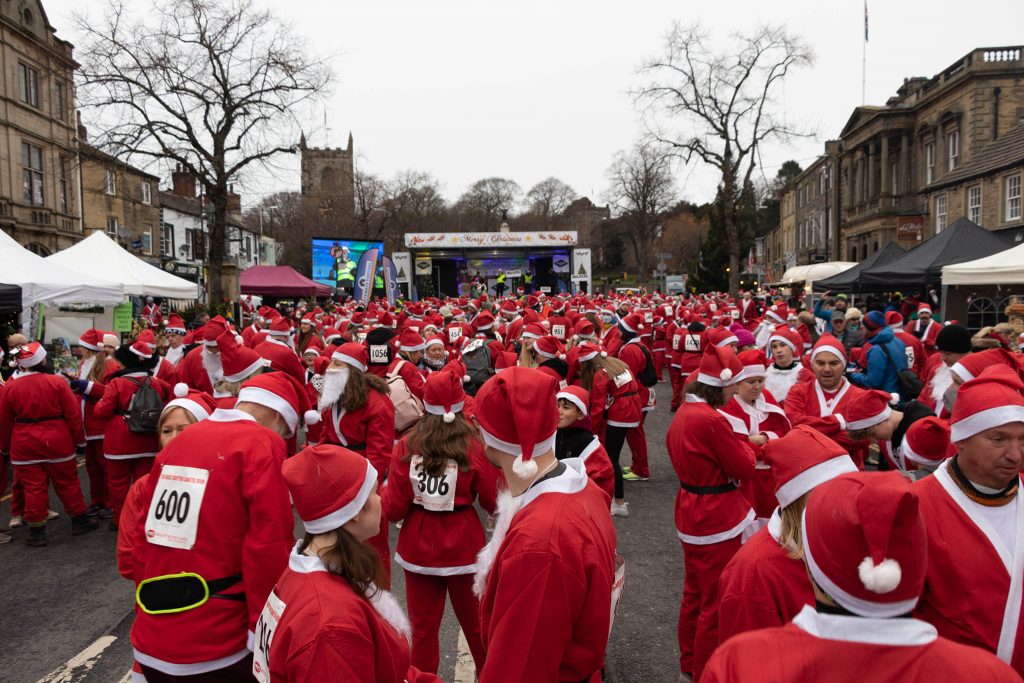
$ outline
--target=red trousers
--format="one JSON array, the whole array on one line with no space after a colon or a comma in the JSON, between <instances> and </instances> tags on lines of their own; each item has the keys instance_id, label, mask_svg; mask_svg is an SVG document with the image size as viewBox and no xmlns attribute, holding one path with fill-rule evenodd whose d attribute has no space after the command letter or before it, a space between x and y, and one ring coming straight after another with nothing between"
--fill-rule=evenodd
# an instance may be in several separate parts
<instances>
[{"instance_id":1,"label":"red trousers","mask_svg":"<svg viewBox=\"0 0 1024 683\"><path fill-rule=\"evenodd\" d=\"M0 499L6 493L8 481L11 483L11 516L23 516L24 512L25 502L24 487L17 477L17 469L13 470L8 457L4 457L0 463Z\"/></svg>"},{"instance_id":2,"label":"red trousers","mask_svg":"<svg viewBox=\"0 0 1024 683\"><path fill-rule=\"evenodd\" d=\"M366 540L365 543L370 546L376 551L382 562L384 568L385 578L385 585L380 587L386 590L390 590L391 576L391 551L389 541L389 525L383 514L381 515L380 524L380 532L375 536Z\"/></svg>"},{"instance_id":3,"label":"red trousers","mask_svg":"<svg viewBox=\"0 0 1024 683\"><path fill-rule=\"evenodd\" d=\"M24 488L25 503L24 520L31 525L44 524L47 519L49 496L49 486L51 482L67 514L72 517L84 515L86 511L83 495L77 472L77 462L75 457L62 462L46 463L23 465L17 464L16 477Z\"/></svg>"},{"instance_id":4,"label":"red trousers","mask_svg":"<svg viewBox=\"0 0 1024 683\"><path fill-rule=\"evenodd\" d=\"M669 376L672 388L672 393L670 406L672 410L676 410L681 405L683 384L685 378L682 375L679 367L670 365L669 370Z\"/></svg>"},{"instance_id":5,"label":"red trousers","mask_svg":"<svg viewBox=\"0 0 1024 683\"><path fill-rule=\"evenodd\" d=\"M473 592L474 574L443 576L419 574L406 570L406 600L412 633L411 665L424 672L436 673L439 665L439 645L438 634L444 612L446 592L450 597L453 609L470 648L477 672L482 669L485 655L480 633L479 602Z\"/></svg>"},{"instance_id":6,"label":"red trousers","mask_svg":"<svg viewBox=\"0 0 1024 683\"><path fill-rule=\"evenodd\" d=\"M155 458L151 457L116 459L106 458L107 472L107 504L112 508L113 514L112 520L119 524L121 514L127 495L132 483L150 472Z\"/></svg>"},{"instance_id":7,"label":"red trousers","mask_svg":"<svg viewBox=\"0 0 1024 683\"><path fill-rule=\"evenodd\" d=\"M718 644L718 586L720 575L729 561L741 547L741 534L732 539L709 545L697 545L682 543L685 570L684 587L678 625L678 636L680 652L680 671L686 673L692 673L693 681L699 681L707 661Z\"/></svg>"},{"instance_id":8,"label":"red trousers","mask_svg":"<svg viewBox=\"0 0 1024 683\"><path fill-rule=\"evenodd\" d=\"M104 439L87 440L85 455L85 461L89 482L89 487L91 503L104 508L108 506L107 461L103 454Z\"/></svg>"},{"instance_id":9,"label":"red trousers","mask_svg":"<svg viewBox=\"0 0 1024 683\"><path fill-rule=\"evenodd\" d=\"M652 356L658 380L660 383L662 380L664 367L667 365L666 360L666 348L664 339L653 343Z\"/></svg>"},{"instance_id":10,"label":"red trousers","mask_svg":"<svg viewBox=\"0 0 1024 683\"><path fill-rule=\"evenodd\" d=\"M632 454L631 470L639 476L649 477L650 473L648 461L648 454L646 436L644 429L644 425L648 412L642 413L640 425L635 428L631 428L627 431L626 440Z\"/></svg>"}]
</instances>

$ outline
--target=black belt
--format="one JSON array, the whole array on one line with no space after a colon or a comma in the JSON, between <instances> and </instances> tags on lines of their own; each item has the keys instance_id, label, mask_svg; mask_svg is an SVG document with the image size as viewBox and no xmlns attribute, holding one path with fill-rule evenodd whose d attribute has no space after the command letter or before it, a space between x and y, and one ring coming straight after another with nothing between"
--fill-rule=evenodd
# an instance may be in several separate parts
<instances>
[{"instance_id":1,"label":"black belt","mask_svg":"<svg viewBox=\"0 0 1024 683\"><path fill-rule=\"evenodd\" d=\"M65 417L62 415L58 415L56 416L52 416L33 418L16 418L14 422L19 423L27 424L44 422L46 421L61 420Z\"/></svg>"},{"instance_id":2,"label":"black belt","mask_svg":"<svg viewBox=\"0 0 1024 683\"><path fill-rule=\"evenodd\" d=\"M621 398L638 395L638 392L633 391L635 392L627 392L612 398Z\"/></svg>"},{"instance_id":3,"label":"black belt","mask_svg":"<svg viewBox=\"0 0 1024 683\"><path fill-rule=\"evenodd\" d=\"M423 511L433 513L447 513L456 512L471 508L473 505L455 505L451 511L444 511L430 510L424 507L420 507Z\"/></svg>"},{"instance_id":4,"label":"black belt","mask_svg":"<svg viewBox=\"0 0 1024 683\"><path fill-rule=\"evenodd\" d=\"M355 451L366 451L366 444L364 443L362 444L349 444L342 447Z\"/></svg>"},{"instance_id":5,"label":"black belt","mask_svg":"<svg viewBox=\"0 0 1024 683\"><path fill-rule=\"evenodd\" d=\"M730 492L738 489L736 484L729 482L723 484L711 486L694 486L680 482L681 489L697 495L715 495Z\"/></svg>"}]
</instances>

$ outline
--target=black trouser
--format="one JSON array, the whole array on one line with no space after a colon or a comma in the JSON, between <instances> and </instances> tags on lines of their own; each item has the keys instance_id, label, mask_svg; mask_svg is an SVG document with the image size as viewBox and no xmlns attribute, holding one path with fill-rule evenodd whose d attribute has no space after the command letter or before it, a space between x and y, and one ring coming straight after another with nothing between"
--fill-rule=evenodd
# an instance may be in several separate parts
<instances>
[{"instance_id":1,"label":"black trouser","mask_svg":"<svg viewBox=\"0 0 1024 683\"><path fill-rule=\"evenodd\" d=\"M240 661L227 667L201 674L178 676L166 674L143 665L141 667L148 683L251 683L254 679L252 671L253 657L251 653Z\"/></svg>"},{"instance_id":2,"label":"black trouser","mask_svg":"<svg viewBox=\"0 0 1024 683\"><path fill-rule=\"evenodd\" d=\"M615 498L620 500L624 498L624 483L621 465L620 464L620 455L629 427L606 426L605 445L613 467L614 473L614 490Z\"/></svg>"}]
</instances>

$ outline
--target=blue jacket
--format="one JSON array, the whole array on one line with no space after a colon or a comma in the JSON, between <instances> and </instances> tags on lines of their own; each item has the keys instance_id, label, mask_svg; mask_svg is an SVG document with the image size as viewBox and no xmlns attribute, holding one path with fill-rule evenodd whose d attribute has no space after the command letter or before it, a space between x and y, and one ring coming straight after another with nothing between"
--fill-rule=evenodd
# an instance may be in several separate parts
<instances>
[{"instance_id":1,"label":"blue jacket","mask_svg":"<svg viewBox=\"0 0 1024 683\"><path fill-rule=\"evenodd\" d=\"M869 341L872 345L867 355L867 370L863 373L855 373L850 376L850 381L861 387L871 389L877 389L892 393L899 393L899 388L898 372L908 368L904 342L896 338L892 330L888 328L883 328Z\"/></svg>"},{"instance_id":2,"label":"blue jacket","mask_svg":"<svg viewBox=\"0 0 1024 683\"><path fill-rule=\"evenodd\" d=\"M832 326L831 324L833 309L825 309L823 306L825 299L824 296L815 303L813 311L815 317L825 322L825 330L830 333L832 333Z\"/></svg>"}]
</instances>

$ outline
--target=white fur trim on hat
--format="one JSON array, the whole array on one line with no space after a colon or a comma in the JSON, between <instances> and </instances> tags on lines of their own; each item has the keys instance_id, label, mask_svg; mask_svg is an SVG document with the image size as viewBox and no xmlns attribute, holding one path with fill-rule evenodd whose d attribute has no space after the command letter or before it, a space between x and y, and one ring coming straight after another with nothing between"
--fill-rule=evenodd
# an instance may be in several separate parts
<instances>
[{"instance_id":1,"label":"white fur trim on hat","mask_svg":"<svg viewBox=\"0 0 1024 683\"><path fill-rule=\"evenodd\" d=\"M777 341L784 343L787 346L792 349L795 354L798 350L791 340L783 336L774 334L769 337L767 346L770 348L772 342Z\"/></svg>"},{"instance_id":2,"label":"white fur trim on hat","mask_svg":"<svg viewBox=\"0 0 1024 683\"><path fill-rule=\"evenodd\" d=\"M434 345L444 346L444 340L440 338L435 338L433 337L425 342L424 348Z\"/></svg>"},{"instance_id":3,"label":"white fur trim on hat","mask_svg":"<svg viewBox=\"0 0 1024 683\"><path fill-rule=\"evenodd\" d=\"M340 353L339 351L334 351L331 356L332 360L343 362L364 372L366 372L367 368L364 364L349 355Z\"/></svg>"},{"instance_id":4,"label":"white fur trim on hat","mask_svg":"<svg viewBox=\"0 0 1024 683\"><path fill-rule=\"evenodd\" d=\"M955 362L950 368L951 371L961 378L963 382L967 382L976 378L961 362Z\"/></svg>"},{"instance_id":5,"label":"white fur trim on hat","mask_svg":"<svg viewBox=\"0 0 1024 683\"><path fill-rule=\"evenodd\" d=\"M744 366L742 371L735 376L732 383L736 383L751 378L765 378L767 375L767 368L759 363L754 365L748 365Z\"/></svg>"},{"instance_id":6,"label":"white fur trim on hat","mask_svg":"<svg viewBox=\"0 0 1024 683\"><path fill-rule=\"evenodd\" d=\"M224 379L229 382L238 382L247 378L259 369L266 366L266 362L262 357L254 361L251 365L237 373L230 375L225 374Z\"/></svg>"},{"instance_id":7,"label":"white fur trim on hat","mask_svg":"<svg viewBox=\"0 0 1024 683\"><path fill-rule=\"evenodd\" d=\"M521 445L502 440L491 434L481 425L480 431L484 439L485 444L493 448L509 455L522 456L522 449ZM557 430L548 437L537 443L534 447L531 457L536 457L554 449Z\"/></svg>"},{"instance_id":8,"label":"white fur trim on hat","mask_svg":"<svg viewBox=\"0 0 1024 683\"><path fill-rule=\"evenodd\" d=\"M201 404L191 399L185 398L176 398L165 405L161 412L161 417L173 408L181 408L189 412L197 421L201 421L207 419L210 415L206 408Z\"/></svg>"},{"instance_id":9,"label":"white fur trim on hat","mask_svg":"<svg viewBox=\"0 0 1024 683\"><path fill-rule=\"evenodd\" d=\"M1006 405L992 408L978 412L963 419L951 424L951 434L950 438L953 443L963 441L983 431L1012 422L1024 422L1024 407L1015 405Z\"/></svg>"},{"instance_id":10,"label":"white fur trim on hat","mask_svg":"<svg viewBox=\"0 0 1024 683\"><path fill-rule=\"evenodd\" d=\"M588 414L588 408L582 400L581 400L575 395L569 392L558 392L556 395L556 400L562 399L569 402L578 408L585 418Z\"/></svg>"},{"instance_id":11,"label":"white fur trim on hat","mask_svg":"<svg viewBox=\"0 0 1024 683\"><path fill-rule=\"evenodd\" d=\"M726 372L728 376L718 377L699 372L697 376L697 381L711 386L720 387L724 387L731 384L732 374L731 369L725 368L722 372L723 376Z\"/></svg>"},{"instance_id":12,"label":"white fur trim on hat","mask_svg":"<svg viewBox=\"0 0 1024 683\"><path fill-rule=\"evenodd\" d=\"M264 388L251 386L245 386L240 391L237 397L236 405L245 402L250 402L265 406L279 413L285 421L289 428L289 437L294 433L298 425L299 417L293 406L282 397Z\"/></svg>"},{"instance_id":13,"label":"white fur trim on hat","mask_svg":"<svg viewBox=\"0 0 1024 683\"><path fill-rule=\"evenodd\" d=\"M578 361L582 362L586 362L594 359L600 352L595 350L595 351L585 354L578 356Z\"/></svg>"},{"instance_id":14,"label":"white fur trim on hat","mask_svg":"<svg viewBox=\"0 0 1024 683\"><path fill-rule=\"evenodd\" d=\"M892 410L890 406L886 405L884 409L878 414L870 417L852 421L848 421L846 425L846 429L851 431L856 430L866 429L887 420L892 415Z\"/></svg>"},{"instance_id":15,"label":"white fur trim on hat","mask_svg":"<svg viewBox=\"0 0 1024 683\"><path fill-rule=\"evenodd\" d=\"M86 342L80 338L78 341L78 345L84 348L88 349L92 351L101 351L102 347L98 345L94 345Z\"/></svg>"},{"instance_id":16,"label":"white fur trim on hat","mask_svg":"<svg viewBox=\"0 0 1024 683\"><path fill-rule=\"evenodd\" d=\"M355 497L339 509L319 518L311 520L303 520L303 525L307 532L314 534L325 533L340 528L356 516L363 508L377 480L377 472L367 459L365 477L361 486Z\"/></svg>"},{"instance_id":17,"label":"white fur trim on hat","mask_svg":"<svg viewBox=\"0 0 1024 683\"><path fill-rule=\"evenodd\" d=\"M462 412L464 409L464 402L462 401L452 404L450 411L446 411L443 406L435 405L424 402L424 411L433 415L444 416L449 412L454 415L454 413ZM452 420L445 420L448 422L454 421L454 416Z\"/></svg>"},{"instance_id":18,"label":"white fur trim on hat","mask_svg":"<svg viewBox=\"0 0 1024 683\"><path fill-rule=\"evenodd\" d=\"M857 468L849 455L844 454L819 463L804 470L779 487L775 495L781 508L785 508L805 494L822 484L843 474L857 472Z\"/></svg>"},{"instance_id":19,"label":"white fur trim on hat","mask_svg":"<svg viewBox=\"0 0 1024 683\"><path fill-rule=\"evenodd\" d=\"M714 345L717 347L723 347L730 344L738 344L738 337L734 335L729 336L724 338Z\"/></svg>"},{"instance_id":20,"label":"white fur trim on hat","mask_svg":"<svg viewBox=\"0 0 1024 683\"><path fill-rule=\"evenodd\" d=\"M426 345L425 343L421 343L410 346L404 345L399 345L399 350L408 353L425 350Z\"/></svg>"},{"instance_id":21,"label":"white fur trim on hat","mask_svg":"<svg viewBox=\"0 0 1024 683\"><path fill-rule=\"evenodd\" d=\"M828 352L835 355L842 361L846 361L846 355L845 350L842 350L832 345L826 345L828 344L813 348L810 359L812 362L816 356L823 352Z\"/></svg>"},{"instance_id":22,"label":"white fur trim on hat","mask_svg":"<svg viewBox=\"0 0 1024 683\"><path fill-rule=\"evenodd\" d=\"M135 348L135 344L133 344L129 347L129 351L143 359L149 359L153 356L152 352L147 354Z\"/></svg>"},{"instance_id":23,"label":"white fur trim on hat","mask_svg":"<svg viewBox=\"0 0 1024 683\"><path fill-rule=\"evenodd\" d=\"M18 366L22 368L28 368L33 367L41 363L45 359L47 354L45 348L42 344L39 344L35 352L30 356L26 358L16 358L12 363L12 367Z\"/></svg>"}]
</instances>

